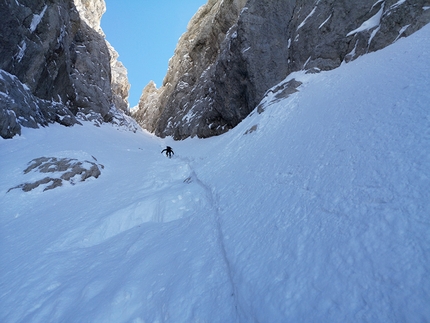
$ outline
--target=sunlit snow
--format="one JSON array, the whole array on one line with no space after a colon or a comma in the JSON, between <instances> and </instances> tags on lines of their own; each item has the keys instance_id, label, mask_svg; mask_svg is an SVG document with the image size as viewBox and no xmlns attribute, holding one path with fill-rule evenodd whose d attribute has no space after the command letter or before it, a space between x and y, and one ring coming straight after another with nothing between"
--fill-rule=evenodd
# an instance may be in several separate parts
<instances>
[{"instance_id":1,"label":"sunlit snow","mask_svg":"<svg viewBox=\"0 0 430 323\"><path fill-rule=\"evenodd\" d=\"M408 37L400 39L386 49L363 56L334 70L317 74L296 73L291 76L302 83L297 92L282 100L267 100L263 114L255 112L227 134L207 139L188 139L180 142L158 138L143 132L133 133L107 125L96 127L89 124L67 128L59 125L38 129L24 128L22 136L0 142L0 253L0 323L95 322L223 322L425 322L430 320L430 109L430 25ZM26 181L28 174L23 173L29 162L40 157L74 158L103 165L100 176L46 191L41 186L29 192L10 188ZM170 159L160 152L168 144L176 154Z\"/></svg>"}]
</instances>

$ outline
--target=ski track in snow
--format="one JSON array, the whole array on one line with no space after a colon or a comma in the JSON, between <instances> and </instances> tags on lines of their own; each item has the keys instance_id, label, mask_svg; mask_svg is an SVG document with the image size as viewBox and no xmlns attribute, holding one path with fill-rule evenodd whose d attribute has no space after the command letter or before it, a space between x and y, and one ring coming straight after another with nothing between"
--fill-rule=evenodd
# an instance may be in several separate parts
<instances>
[{"instance_id":1,"label":"ski track in snow","mask_svg":"<svg viewBox=\"0 0 430 323\"><path fill-rule=\"evenodd\" d=\"M161 139L142 132L134 134L105 125L98 128L87 124L68 128L56 125L40 129L24 129L21 137L0 141L0 301L0 323L65 322L375 322L427 322L430 318L430 221L430 148L429 83L430 25L407 38L402 38L388 48L359 58L332 71L315 74L296 73L290 77L302 82L298 92L281 101L267 99L264 114L253 113L234 129L219 137L174 142L171 138ZM45 156L85 159L95 158L103 167L100 177L44 192L39 188L27 193L18 189L6 192L12 187L31 179L23 171L30 160ZM175 155L170 160L159 152L167 145L174 147Z\"/></svg>"},{"instance_id":2,"label":"ski track in snow","mask_svg":"<svg viewBox=\"0 0 430 323\"><path fill-rule=\"evenodd\" d=\"M216 229L217 241L221 255L225 265L227 275L229 279L231 286L231 296L234 300L234 309L236 313L235 322L238 319L237 314L238 308L237 291L235 287L233 270L232 270L230 261L227 255L224 239L224 235L221 222L222 221L219 210L220 208L219 204L219 200L214 193L212 188L207 184L203 183L197 176L194 170L190 178L196 182L205 190L209 200L213 214L215 224L214 226ZM233 318L230 319L233 321Z\"/></svg>"}]
</instances>

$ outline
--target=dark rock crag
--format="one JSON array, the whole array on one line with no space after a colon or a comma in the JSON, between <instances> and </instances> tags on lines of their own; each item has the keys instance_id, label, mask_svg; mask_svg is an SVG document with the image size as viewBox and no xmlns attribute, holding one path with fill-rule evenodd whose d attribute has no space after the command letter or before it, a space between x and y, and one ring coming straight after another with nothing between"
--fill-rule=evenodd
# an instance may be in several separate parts
<instances>
[{"instance_id":1,"label":"dark rock crag","mask_svg":"<svg viewBox=\"0 0 430 323\"><path fill-rule=\"evenodd\" d=\"M293 72L303 70L314 72L333 69L364 54L381 49L391 44L401 37L406 37L430 22L430 0L365 0L361 1L343 0L250 0L246 1L228 0L210 0L197 13L190 22L187 31L179 41L162 86L157 89L152 81L145 89L133 116L143 127L161 137L170 136L177 140L192 136L207 137L223 133L234 127L256 107L267 91Z\"/></svg>"},{"instance_id":2,"label":"dark rock crag","mask_svg":"<svg viewBox=\"0 0 430 323\"><path fill-rule=\"evenodd\" d=\"M4 71L0 70L0 133L3 138L8 139L12 138L17 134L21 134L21 126L29 128L37 128L40 126L48 126L50 122L56 122L66 126L71 126L79 122L76 118L66 106L58 102L40 99L32 94L28 87L21 83L17 77Z\"/></svg>"},{"instance_id":3,"label":"dark rock crag","mask_svg":"<svg viewBox=\"0 0 430 323\"><path fill-rule=\"evenodd\" d=\"M112 121L120 116L117 110L127 106L128 91L116 90L118 86L111 78L111 54L99 25L105 7L104 0L77 0L73 1L61 0L6 0L0 2L0 70L4 70L0 73L0 135L4 138L10 138L20 133L21 126L30 127L44 126L53 122L59 122L65 125L72 125L78 123L78 119L85 120L95 120L99 123Z\"/></svg>"}]
</instances>

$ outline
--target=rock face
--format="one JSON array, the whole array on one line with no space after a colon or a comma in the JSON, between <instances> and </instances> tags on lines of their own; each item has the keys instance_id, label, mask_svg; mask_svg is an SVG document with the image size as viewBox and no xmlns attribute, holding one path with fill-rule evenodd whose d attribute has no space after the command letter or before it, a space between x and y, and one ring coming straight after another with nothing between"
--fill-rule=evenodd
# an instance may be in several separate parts
<instances>
[{"instance_id":1,"label":"rock face","mask_svg":"<svg viewBox=\"0 0 430 323\"><path fill-rule=\"evenodd\" d=\"M123 111L128 111L129 104L128 101L128 95L130 88L130 84L128 83L127 70L123 64L119 60L118 62L119 55L110 43L106 41L110 56L111 76L112 99L115 106ZM105 35L100 25L101 19L106 10L106 6L104 0L74 0L75 5L80 14L81 19L85 21L85 23L105 38Z\"/></svg>"},{"instance_id":2,"label":"rock face","mask_svg":"<svg viewBox=\"0 0 430 323\"><path fill-rule=\"evenodd\" d=\"M130 87L128 80L127 74L127 70L123 64L118 59L119 55L109 42L106 42L110 53L111 78L112 100L115 107L123 111L128 113L129 103L128 98Z\"/></svg>"},{"instance_id":3,"label":"rock face","mask_svg":"<svg viewBox=\"0 0 430 323\"><path fill-rule=\"evenodd\" d=\"M7 139L12 138L17 134L21 135L21 126L31 128L38 128L39 126L47 126L49 122L57 122L66 126L70 126L79 123L76 118L66 106L61 103L42 99L35 97L27 87L21 83L17 77L1 70L0 71L0 137Z\"/></svg>"},{"instance_id":4,"label":"rock face","mask_svg":"<svg viewBox=\"0 0 430 323\"><path fill-rule=\"evenodd\" d=\"M128 106L127 99L128 93L114 92L112 89L117 87L111 76L111 54L100 27L100 19L105 10L104 0L77 0L73 1L61 0L8 0L0 2L0 68L7 77L0 80L2 87L3 97L10 96L9 102L32 96L36 105L41 109L42 113L34 111L26 112L28 114L39 114L44 120L35 119L36 126L58 121L67 115L68 125L77 123L75 116L79 116L83 119L96 119L100 122L110 122L117 116L115 103L121 108ZM0 128L7 129L4 139L13 136L20 124L28 126L21 122L24 106L20 105L20 109L6 102L4 98L0 102L3 115L8 115L8 121L2 118ZM16 84L20 83L18 91L7 90L7 79L11 79ZM35 104L27 104L30 110ZM14 113L17 119L12 121ZM13 96L16 91L18 98Z\"/></svg>"},{"instance_id":5,"label":"rock face","mask_svg":"<svg viewBox=\"0 0 430 323\"><path fill-rule=\"evenodd\" d=\"M180 138L198 134L188 126L187 122L183 123L170 120L170 117L191 120L187 117L187 113L200 109L209 109L210 105L204 93L211 90L206 87L202 88L206 80L210 79L209 71L210 67L217 63L220 53L222 43L225 39L228 31L237 21L239 15L247 0L231 0L225 1L209 0L207 4L201 7L189 23L188 30L180 39L174 55L169 63L168 71L161 88L157 90L152 82L144 89L138 111L133 115L142 126L150 131L162 136L172 134L176 131L176 138Z\"/></svg>"},{"instance_id":6,"label":"rock face","mask_svg":"<svg viewBox=\"0 0 430 323\"><path fill-rule=\"evenodd\" d=\"M162 86L159 90L151 83L145 88L134 116L143 127L160 136L173 136L176 140L192 136L207 137L220 134L235 126L257 106L267 90L277 84L292 72L303 70L314 72L333 69L368 52L379 50L393 43L400 37L408 36L430 22L430 0L365 0L361 1L345 0L251 0L245 1L223 0L212 0L201 8L191 21L186 32L179 41Z\"/></svg>"},{"instance_id":7,"label":"rock face","mask_svg":"<svg viewBox=\"0 0 430 323\"><path fill-rule=\"evenodd\" d=\"M74 4L80 15L80 18L90 27L99 33L99 34L104 35L102 30L100 24L101 19L106 10L106 6L104 0L73 0Z\"/></svg>"}]
</instances>

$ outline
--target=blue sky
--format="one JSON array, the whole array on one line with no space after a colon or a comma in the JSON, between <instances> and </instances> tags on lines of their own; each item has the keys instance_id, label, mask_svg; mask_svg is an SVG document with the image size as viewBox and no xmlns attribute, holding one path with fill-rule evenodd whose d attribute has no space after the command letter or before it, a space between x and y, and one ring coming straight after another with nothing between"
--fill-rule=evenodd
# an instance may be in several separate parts
<instances>
[{"instance_id":1,"label":"blue sky","mask_svg":"<svg viewBox=\"0 0 430 323\"><path fill-rule=\"evenodd\" d=\"M101 25L107 39L120 55L119 60L124 64L128 71L128 76L131 87L129 100L131 108L137 104L143 89L151 79L160 87L168 66L168 60L172 57L179 38L185 31L188 23L199 7L205 4L207 0L189 0L185 1L171 0L159 0L155 1L141 0L105 0L107 9L102 18Z\"/></svg>"}]
</instances>

